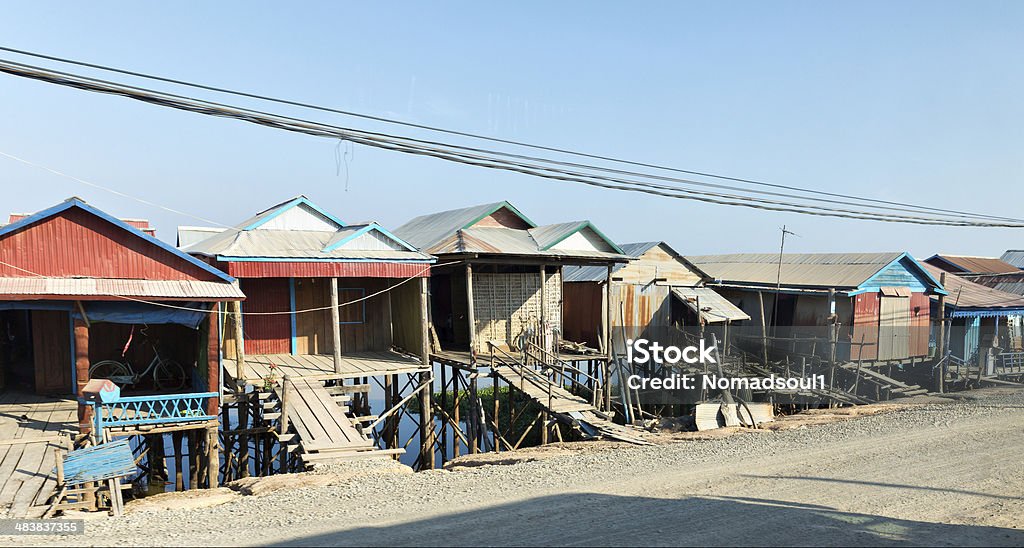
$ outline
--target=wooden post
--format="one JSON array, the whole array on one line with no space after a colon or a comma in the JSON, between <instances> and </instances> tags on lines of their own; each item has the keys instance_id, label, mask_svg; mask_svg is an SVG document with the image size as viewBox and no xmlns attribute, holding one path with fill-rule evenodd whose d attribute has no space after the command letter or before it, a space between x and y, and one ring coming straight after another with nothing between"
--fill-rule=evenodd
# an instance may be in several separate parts
<instances>
[{"instance_id":1,"label":"wooden post","mask_svg":"<svg viewBox=\"0 0 1024 548\"><path fill-rule=\"evenodd\" d=\"M432 370L420 373L420 386L427 386L420 393L420 401L421 405L420 414L421 469L433 469L435 465L434 438L434 423L431 403L433 384ZM421 363L428 368L431 366L427 328L429 312L427 278L422 276L419 281L420 291Z\"/></svg>"},{"instance_id":2,"label":"wooden post","mask_svg":"<svg viewBox=\"0 0 1024 548\"><path fill-rule=\"evenodd\" d=\"M836 316L834 311L836 307L835 296L835 288L829 288L827 300L828 304L828 319L827 324L829 328L828 336L829 344L829 362L834 364L836 361L837 337L836 329Z\"/></svg>"},{"instance_id":3,"label":"wooden post","mask_svg":"<svg viewBox=\"0 0 1024 548\"><path fill-rule=\"evenodd\" d=\"M762 344L762 365L767 365L768 359L768 350L767 333L764 302L763 293L764 292L758 291L758 298L760 314L760 320Z\"/></svg>"},{"instance_id":4,"label":"wooden post","mask_svg":"<svg viewBox=\"0 0 1024 548\"><path fill-rule=\"evenodd\" d=\"M392 448L399 447L400 416L396 413L391 417L390 438L387 442L388 446ZM391 375L391 402L396 402L401 401L400 390L400 379L399 375ZM435 432L434 437L437 437Z\"/></svg>"},{"instance_id":5,"label":"wooden post","mask_svg":"<svg viewBox=\"0 0 1024 548\"><path fill-rule=\"evenodd\" d=\"M467 262L465 267L466 285L467 309L467 319L469 330L469 337L471 366L475 363L476 345L476 340L475 317L473 299L473 283L472 279L473 271L472 264Z\"/></svg>"},{"instance_id":6,"label":"wooden post","mask_svg":"<svg viewBox=\"0 0 1024 548\"><path fill-rule=\"evenodd\" d=\"M89 379L89 328L82 319L75 319L73 324L75 361L76 391L80 399L82 395L82 390ZM78 407L79 431L84 434L92 431L92 407L79 402Z\"/></svg>"},{"instance_id":7,"label":"wooden post","mask_svg":"<svg viewBox=\"0 0 1024 548\"><path fill-rule=\"evenodd\" d=\"M466 269L467 318L470 331L469 335L470 351L469 400L469 410L470 416L467 421L467 436L469 443L468 452L473 455L477 452L479 432L476 427L478 414L477 409L477 379L476 375L477 347L473 290L473 271L472 264L467 262Z\"/></svg>"},{"instance_id":8,"label":"wooden post","mask_svg":"<svg viewBox=\"0 0 1024 548\"><path fill-rule=\"evenodd\" d=\"M236 369L236 392L240 394L244 391L245 377L245 356L241 301L233 301L231 307L233 319L235 339Z\"/></svg>"},{"instance_id":9,"label":"wooden post","mask_svg":"<svg viewBox=\"0 0 1024 548\"><path fill-rule=\"evenodd\" d=\"M175 470L175 491L179 492L184 490L184 481L183 458L182 450L183 432L179 430L172 432L172 442L174 454Z\"/></svg>"},{"instance_id":10,"label":"wooden post","mask_svg":"<svg viewBox=\"0 0 1024 548\"><path fill-rule=\"evenodd\" d=\"M289 426L288 405L290 396L289 395L291 388L291 382L288 375L284 374L281 381L281 391L280 404L281 408L278 429L278 433L282 435L286 434Z\"/></svg>"},{"instance_id":11,"label":"wooden post","mask_svg":"<svg viewBox=\"0 0 1024 548\"><path fill-rule=\"evenodd\" d=\"M238 456L239 478L249 477L249 435L243 433L238 436L239 450ZM243 432L248 429L251 398L249 395L244 395L238 399L238 429ZM258 403L258 391L251 394L255 395Z\"/></svg>"},{"instance_id":12,"label":"wooden post","mask_svg":"<svg viewBox=\"0 0 1024 548\"><path fill-rule=\"evenodd\" d=\"M215 425L206 429L207 451L208 467L207 465L208 483L208 489L214 489L219 487L219 478L220 456L218 434L218 427Z\"/></svg>"},{"instance_id":13,"label":"wooden post","mask_svg":"<svg viewBox=\"0 0 1024 548\"><path fill-rule=\"evenodd\" d=\"M936 340L937 344L936 358L938 361L933 374L935 378L935 388L937 392L944 393L944 384L947 365L945 360L946 356L946 332L945 309L946 295L938 295L938 325L939 329ZM945 288L946 278L946 272L940 274L940 284Z\"/></svg>"},{"instance_id":14,"label":"wooden post","mask_svg":"<svg viewBox=\"0 0 1024 548\"><path fill-rule=\"evenodd\" d=\"M207 391L220 393L220 373L221 363L220 359L219 326L218 320L220 305L214 303L214 307L207 320ZM207 402L207 414L211 416L217 416L219 407L219 397L211 397Z\"/></svg>"},{"instance_id":15,"label":"wooden post","mask_svg":"<svg viewBox=\"0 0 1024 548\"><path fill-rule=\"evenodd\" d=\"M441 400L440 407L443 413L448 413L447 402L447 390L446 365L442 363L440 366L440 396ZM442 414L441 433L441 466L443 467L447 459L448 453L447 443L448 439L448 425ZM457 444L457 436L456 441Z\"/></svg>"},{"instance_id":16,"label":"wooden post","mask_svg":"<svg viewBox=\"0 0 1024 548\"><path fill-rule=\"evenodd\" d=\"M500 452L500 421L499 417L500 385L500 378L492 369L493 411L493 446L494 452Z\"/></svg>"},{"instance_id":17,"label":"wooden post","mask_svg":"<svg viewBox=\"0 0 1024 548\"><path fill-rule=\"evenodd\" d=\"M342 371L341 354L342 350L341 345L340 317L338 288L338 278L332 277L330 281L331 319L331 333L333 350L334 370L339 375Z\"/></svg>"},{"instance_id":18,"label":"wooden post","mask_svg":"<svg viewBox=\"0 0 1024 548\"><path fill-rule=\"evenodd\" d=\"M186 433L188 451L189 471L189 490L193 490L198 489L199 468L197 432L196 430L188 430Z\"/></svg>"},{"instance_id":19,"label":"wooden post","mask_svg":"<svg viewBox=\"0 0 1024 548\"><path fill-rule=\"evenodd\" d=\"M546 333L546 293L545 288L546 276L545 265L539 266L539 283L540 309L538 333L540 346L545 350L550 350L547 346L547 341L545 337Z\"/></svg>"},{"instance_id":20,"label":"wooden post","mask_svg":"<svg viewBox=\"0 0 1024 548\"><path fill-rule=\"evenodd\" d=\"M602 374L603 376L604 410L609 411L612 409L611 394L610 363L614 356L613 347L613 333L612 324L613 314L612 309L613 305L612 292L612 288L613 264L608 264L606 271L606 281L604 295L604 307L603 338L605 342L605 347L606 359L604 363ZM623 329L627 326L619 326Z\"/></svg>"}]
</instances>

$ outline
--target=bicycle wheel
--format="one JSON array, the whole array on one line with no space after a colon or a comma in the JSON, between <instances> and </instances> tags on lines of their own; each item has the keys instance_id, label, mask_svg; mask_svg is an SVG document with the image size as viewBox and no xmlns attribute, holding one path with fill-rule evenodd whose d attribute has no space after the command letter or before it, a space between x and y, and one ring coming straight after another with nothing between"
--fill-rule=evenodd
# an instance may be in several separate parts
<instances>
[{"instance_id":1,"label":"bicycle wheel","mask_svg":"<svg viewBox=\"0 0 1024 548\"><path fill-rule=\"evenodd\" d=\"M173 360L163 360L154 368L153 377L155 387L160 390L175 391L180 390L185 387L187 379L185 370L179 363Z\"/></svg>"},{"instance_id":2,"label":"bicycle wheel","mask_svg":"<svg viewBox=\"0 0 1024 548\"><path fill-rule=\"evenodd\" d=\"M108 379L121 386L132 384L134 379L128 366L120 362L113 360L103 360L92 365L89 369L89 377L95 379Z\"/></svg>"}]
</instances>

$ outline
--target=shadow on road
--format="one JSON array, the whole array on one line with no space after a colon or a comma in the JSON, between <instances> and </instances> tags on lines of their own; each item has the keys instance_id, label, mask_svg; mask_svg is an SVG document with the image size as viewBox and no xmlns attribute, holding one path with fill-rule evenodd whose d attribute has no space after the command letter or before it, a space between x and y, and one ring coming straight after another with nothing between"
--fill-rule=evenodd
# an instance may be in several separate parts
<instances>
[{"instance_id":1,"label":"shadow on road","mask_svg":"<svg viewBox=\"0 0 1024 548\"><path fill-rule=\"evenodd\" d=\"M360 527L338 531L294 538L281 545L695 545L1020 545L1024 544L1024 531L990 526L957 525L898 519L882 516L838 511L825 506L796 504L779 500L712 497L665 499L575 493L537 498L526 501L378 527Z\"/></svg>"},{"instance_id":2,"label":"shadow on road","mask_svg":"<svg viewBox=\"0 0 1024 548\"><path fill-rule=\"evenodd\" d=\"M999 495L966 490L903 484L844 479L800 476L766 475L742 475L741 477L764 480L792 480L813 481L887 488L921 490L973 496L1004 500L1024 500L1024 497L1019 497L1003 495Z\"/></svg>"}]
</instances>

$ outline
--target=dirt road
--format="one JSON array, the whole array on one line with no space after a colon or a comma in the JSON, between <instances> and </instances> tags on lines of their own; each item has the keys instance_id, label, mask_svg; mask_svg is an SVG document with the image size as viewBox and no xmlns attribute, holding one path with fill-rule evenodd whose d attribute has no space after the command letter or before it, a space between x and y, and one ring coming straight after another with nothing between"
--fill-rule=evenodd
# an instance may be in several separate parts
<instances>
[{"instance_id":1,"label":"dirt road","mask_svg":"<svg viewBox=\"0 0 1024 548\"><path fill-rule=\"evenodd\" d=\"M65 539L80 543L204 544L381 545L620 545L624 544L679 545L867 545L904 543L934 545L1024 545L1024 394L1011 389L974 393L965 400L911 406L905 409L831 424L777 432L762 432L656 447L583 450L533 462L409 475L382 474L334 485L242 497L227 504L200 510L144 513L88 525L86 538Z\"/></svg>"}]
</instances>

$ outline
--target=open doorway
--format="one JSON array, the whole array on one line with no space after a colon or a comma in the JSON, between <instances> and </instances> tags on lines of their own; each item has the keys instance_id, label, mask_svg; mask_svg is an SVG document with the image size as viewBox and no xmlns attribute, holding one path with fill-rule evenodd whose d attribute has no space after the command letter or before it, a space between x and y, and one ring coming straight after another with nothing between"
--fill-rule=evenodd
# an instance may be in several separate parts
<instances>
[{"instance_id":1,"label":"open doorway","mask_svg":"<svg viewBox=\"0 0 1024 548\"><path fill-rule=\"evenodd\" d=\"M56 310L2 310L0 314L0 366L4 388L44 395L65 395L75 393L72 378L71 334L70 318L67 312Z\"/></svg>"}]
</instances>

